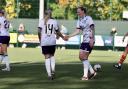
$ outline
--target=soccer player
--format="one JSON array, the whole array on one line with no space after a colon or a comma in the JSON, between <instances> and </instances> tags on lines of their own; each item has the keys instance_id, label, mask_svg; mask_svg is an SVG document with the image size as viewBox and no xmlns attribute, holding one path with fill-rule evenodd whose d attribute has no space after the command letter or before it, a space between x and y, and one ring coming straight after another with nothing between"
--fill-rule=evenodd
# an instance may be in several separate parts
<instances>
[{"instance_id":1,"label":"soccer player","mask_svg":"<svg viewBox=\"0 0 128 89\"><path fill-rule=\"evenodd\" d=\"M55 59L54 55L56 47L56 35L62 37L60 38L64 39L64 37L60 32L58 24L56 20L52 18L52 11L49 9L45 11L44 15L44 19L41 19L39 23L38 31L38 35L39 39L42 49L42 53L45 57L45 65L48 76L49 79L52 80L54 79L55 73Z\"/></svg>"},{"instance_id":2,"label":"soccer player","mask_svg":"<svg viewBox=\"0 0 128 89\"><path fill-rule=\"evenodd\" d=\"M126 58L126 57L128 53L128 43L127 46L126 46L124 51L121 56L117 64L113 66L116 67L114 68L121 69L123 63ZM126 36L128 36L128 31L124 36L122 41L124 42Z\"/></svg>"},{"instance_id":3,"label":"soccer player","mask_svg":"<svg viewBox=\"0 0 128 89\"><path fill-rule=\"evenodd\" d=\"M95 32L94 26L95 26L93 21L91 17L89 16L87 16L86 12L86 8L82 7L78 7L77 9L77 13L79 17L78 21L77 22L76 31L69 35L65 36L65 39L69 40L67 39L71 37L72 37L80 33L81 31L83 35L83 42L81 43L79 55L79 59L82 61L83 65L84 73L81 79L81 80L85 80L92 79L96 74L96 73L92 67L88 59L89 56L93 48L95 40L94 36Z\"/></svg>"},{"instance_id":4,"label":"soccer player","mask_svg":"<svg viewBox=\"0 0 128 89\"><path fill-rule=\"evenodd\" d=\"M9 59L7 51L7 48L9 44L10 38L8 29L9 27L9 21L5 18L4 13L4 11L0 10L0 60L3 64L4 62L6 66L4 69L1 70L6 71L10 71L10 66Z\"/></svg>"}]
</instances>

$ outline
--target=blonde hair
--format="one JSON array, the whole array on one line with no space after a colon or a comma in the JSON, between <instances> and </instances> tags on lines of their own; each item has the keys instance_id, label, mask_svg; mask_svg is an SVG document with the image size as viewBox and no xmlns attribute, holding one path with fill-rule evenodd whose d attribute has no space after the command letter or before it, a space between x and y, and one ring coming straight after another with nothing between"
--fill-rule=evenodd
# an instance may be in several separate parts
<instances>
[{"instance_id":1,"label":"blonde hair","mask_svg":"<svg viewBox=\"0 0 128 89\"><path fill-rule=\"evenodd\" d=\"M45 11L44 14L44 18L45 22L44 20L45 23L44 23L46 26L48 19L50 19L52 17L52 13L51 9L49 9Z\"/></svg>"}]
</instances>

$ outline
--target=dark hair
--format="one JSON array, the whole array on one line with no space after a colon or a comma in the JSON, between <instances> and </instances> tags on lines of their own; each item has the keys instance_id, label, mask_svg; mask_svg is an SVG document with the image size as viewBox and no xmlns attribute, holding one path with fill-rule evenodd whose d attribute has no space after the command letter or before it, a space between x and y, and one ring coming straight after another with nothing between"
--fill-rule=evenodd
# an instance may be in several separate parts
<instances>
[{"instance_id":1,"label":"dark hair","mask_svg":"<svg viewBox=\"0 0 128 89\"><path fill-rule=\"evenodd\" d=\"M46 9L48 10L45 10L44 14L47 15L51 15L52 14L52 10L50 9Z\"/></svg>"},{"instance_id":2,"label":"dark hair","mask_svg":"<svg viewBox=\"0 0 128 89\"><path fill-rule=\"evenodd\" d=\"M87 11L87 9L85 7L81 6L80 6L76 9L80 9L86 13Z\"/></svg>"},{"instance_id":3,"label":"dark hair","mask_svg":"<svg viewBox=\"0 0 128 89\"><path fill-rule=\"evenodd\" d=\"M2 10L0 10L0 14L1 12L4 16L4 11Z\"/></svg>"}]
</instances>

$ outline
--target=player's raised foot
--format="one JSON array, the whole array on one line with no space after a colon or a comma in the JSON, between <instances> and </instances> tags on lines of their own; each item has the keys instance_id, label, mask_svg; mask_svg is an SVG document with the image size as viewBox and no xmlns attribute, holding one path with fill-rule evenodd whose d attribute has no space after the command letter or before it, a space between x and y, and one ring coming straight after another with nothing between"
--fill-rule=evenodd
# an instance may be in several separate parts
<instances>
[{"instance_id":1,"label":"player's raised foot","mask_svg":"<svg viewBox=\"0 0 128 89\"><path fill-rule=\"evenodd\" d=\"M55 72L52 72L51 74L53 79L55 79Z\"/></svg>"},{"instance_id":2,"label":"player's raised foot","mask_svg":"<svg viewBox=\"0 0 128 89\"><path fill-rule=\"evenodd\" d=\"M120 70L121 69L121 65L117 64L116 64L112 66L116 67L115 68Z\"/></svg>"},{"instance_id":3,"label":"player's raised foot","mask_svg":"<svg viewBox=\"0 0 128 89\"><path fill-rule=\"evenodd\" d=\"M88 77L89 79L93 79L97 74L95 71L94 73L89 75Z\"/></svg>"},{"instance_id":4,"label":"player's raised foot","mask_svg":"<svg viewBox=\"0 0 128 89\"><path fill-rule=\"evenodd\" d=\"M54 78L52 76L48 76L48 80L53 80Z\"/></svg>"},{"instance_id":5,"label":"player's raised foot","mask_svg":"<svg viewBox=\"0 0 128 89\"><path fill-rule=\"evenodd\" d=\"M10 71L10 68L5 68L3 69L1 70L3 71Z\"/></svg>"},{"instance_id":6,"label":"player's raised foot","mask_svg":"<svg viewBox=\"0 0 128 89\"><path fill-rule=\"evenodd\" d=\"M88 77L84 77L84 76L80 79L83 80L88 80Z\"/></svg>"}]
</instances>

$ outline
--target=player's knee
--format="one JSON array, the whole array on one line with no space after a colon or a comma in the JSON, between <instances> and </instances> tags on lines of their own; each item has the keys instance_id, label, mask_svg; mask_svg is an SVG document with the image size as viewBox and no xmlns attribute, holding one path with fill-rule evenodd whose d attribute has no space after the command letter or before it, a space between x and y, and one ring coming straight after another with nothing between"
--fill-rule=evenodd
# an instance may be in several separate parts
<instances>
[{"instance_id":1,"label":"player's knee","mask_svg":"<svg viewBox=\"0 0 128 89\"><path fill-rule=\"evenodd\" d=\"M84 59L84 55L80 54L79 57L80 60L82 61Z\"/></svg>"}]
</instances>

